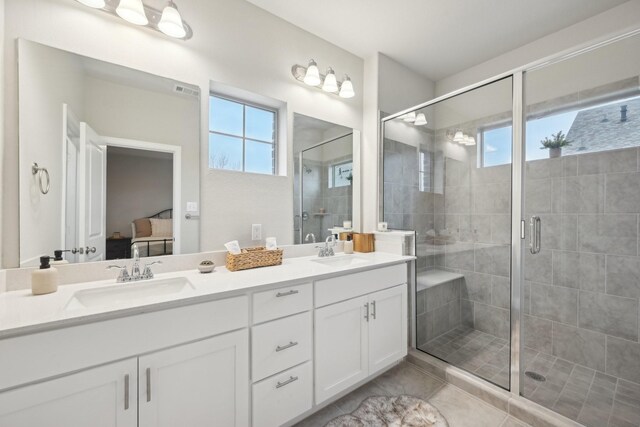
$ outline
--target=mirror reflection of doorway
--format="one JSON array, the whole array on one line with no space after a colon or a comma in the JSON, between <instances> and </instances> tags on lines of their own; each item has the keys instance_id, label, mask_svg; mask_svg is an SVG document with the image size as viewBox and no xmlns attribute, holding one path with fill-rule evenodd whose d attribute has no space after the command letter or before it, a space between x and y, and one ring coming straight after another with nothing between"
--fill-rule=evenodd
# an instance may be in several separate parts
<instances>
[{"instance_id":1,"label":"mirror reflection of doorway","mask_svg":"<svg viewBox=\"0 0 640 427\"><path fill-rule=\"evenodd\" d=\"M174 186L173 153L113 146L107 146L107 202L106 207L107 259L131 258L131 245L137 244L141 257L173 254L173 190Z\"/></svg>"}]
</instances>

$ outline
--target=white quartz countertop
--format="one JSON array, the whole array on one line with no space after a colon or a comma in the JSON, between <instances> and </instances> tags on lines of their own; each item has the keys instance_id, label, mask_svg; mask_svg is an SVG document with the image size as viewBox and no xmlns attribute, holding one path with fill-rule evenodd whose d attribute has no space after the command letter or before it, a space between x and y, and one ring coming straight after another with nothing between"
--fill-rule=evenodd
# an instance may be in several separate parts
<instances>
[{"instance_id":1,"label":"white quartz countertop","mask_svg":"<svg viewBox=\"0 0 640 427\"><path fill-rule=\"evenodd\" d=\"M174 294L160 295L94 307L77 307L69 304L77 291L117 286L133 286L146 281L123 283L115 283L116 271L112 280L107 280L59 286L58 291L50 294L35 296L28 290L11 291L0 294L0 338L3 338L119 317L137 314L245 294L250 291L305 281L310 281L411 261L415 257L401 256L380 252L358 253L352 255L338 254L334 257L360 257L360 263L344 266L329 266L312 261L318 256L293 258L285 258L282 265L234 272L230 272L226 268L218 266L213 273L201 274L196 270L180 271L155 275L153 280L180 277L187 278L193 287Z\"/></svg>"}]
</instances>

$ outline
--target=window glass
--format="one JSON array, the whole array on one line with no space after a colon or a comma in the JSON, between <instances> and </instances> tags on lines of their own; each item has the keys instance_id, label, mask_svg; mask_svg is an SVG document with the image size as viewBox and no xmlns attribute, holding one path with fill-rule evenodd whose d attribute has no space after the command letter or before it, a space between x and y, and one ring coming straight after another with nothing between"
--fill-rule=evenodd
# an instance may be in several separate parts
<instances>
[{"instance_id":1,"label":"window glass","mask_svg":"<svg viewBox=\"0 0 640 427\"><path fill-rule=\"evenodd\" d=\"M243 105L239 103L231 101L221 98L212 96L210 99L209 122L211 131L239 136L243 136Z\"/></svg>"},{"instance_id":2,"label":"window glass","mask_svg":"<svg viewBox=\"0 0 640 427\"><path fill-rule=\"evenodd\" d=\"M209 139L209 150L210 156L209 163L210 167L218 169L235 170L239 171L243 170L243 143L241 138L234 137L213 133L211 133Z\"/></svg>"},{"instance_id":3,"label":"window glass","mask_svg":"<svg viewBox=\"0 0 640 427\"><path fill-rule=\"evenodd\" d=\"M273 159L274 153L273 144L247 140L246 142L245 171L250 172L266 174L272 173L273 169Z\"/></svg>"},{"instance_id":4,"label":"window glass","mask_svg":"<svg viewBox=\"0 0 640 427\"><path fill-rule=\"evenodd\" d=\"M269 142L274 142L274 136L275 114L274 112L248 106L246 108L246 138L254 139Z\"/></svg>"},{"instance_id":5,"label":"window glass","mask_svg":"<svg viewBox=\"0 0 640 427\"><path fill-rule=\"evenodd\" d=\"M231 170L265 174L275 174L275 170L277 123L277 112L266 108L257 107L211 94L210 99L209 128L209 168Z\"/></svg>"}]
</instances>

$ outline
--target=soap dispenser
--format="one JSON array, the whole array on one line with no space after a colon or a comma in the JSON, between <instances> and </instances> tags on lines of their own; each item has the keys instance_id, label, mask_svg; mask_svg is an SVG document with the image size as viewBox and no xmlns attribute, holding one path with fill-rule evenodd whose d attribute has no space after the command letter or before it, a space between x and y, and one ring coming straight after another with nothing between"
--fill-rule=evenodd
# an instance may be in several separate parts
<instances>
[{"instance_id":1,"label":"soap dispenser","mask_svg":"<svg viewBox=\"0 0 640 427\"><path fill-rule=\"evenodd\" d=\"M354 248L353 244L352 235L350 234L347 235L347 239L344 243L344 249L343 249L345 254L353 254L353 248Z\"/></svg>"},{"instance_id":2,"label":"soap dispenser","mask_svg":"<svg viewBox=\"0 0 640 427\"><path fill-rule=\"evenodd\" d=\"M62 254L64 253L62 252L69 252L69 250L55 250L53 259L51 259L50 263L51 265L68 264L69 262L63 258Z\"/></svg>"},{"instance_id":3,"label":"soap dispenser","mask_svg":"<svg viewBox=\"0 0 640 427\"><path fill-rule=\"evenodd\" d=\"M51 257L47 256L42 256L40 259L40 265L39 269L32 272L31 279L32 295L39 295L51 293L57 291L58 283L58 272L56 268L50 266Z\"/></svg>"}]
</instances>

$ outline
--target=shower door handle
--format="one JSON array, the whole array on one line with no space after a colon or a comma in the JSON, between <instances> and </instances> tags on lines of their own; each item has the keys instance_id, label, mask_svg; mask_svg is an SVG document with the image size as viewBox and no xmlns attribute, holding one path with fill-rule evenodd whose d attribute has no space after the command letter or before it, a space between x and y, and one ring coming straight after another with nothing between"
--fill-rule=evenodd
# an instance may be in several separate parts
<instances>
[{"instance_id":1,"label":"shower door handle","mask_svg":"<svg viewBox=\"0 0 640 427\"><path fill-rule=\"evenodd\" d=\"M541 220L539 216L532 216L529 221L530 235L530 242L529 247L531 254L539 254L541 247Z\"/></svg>"}]
</instances>

